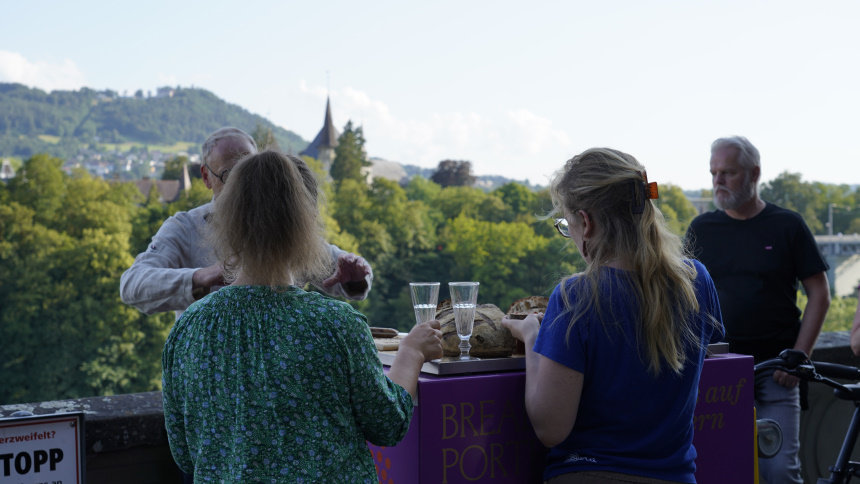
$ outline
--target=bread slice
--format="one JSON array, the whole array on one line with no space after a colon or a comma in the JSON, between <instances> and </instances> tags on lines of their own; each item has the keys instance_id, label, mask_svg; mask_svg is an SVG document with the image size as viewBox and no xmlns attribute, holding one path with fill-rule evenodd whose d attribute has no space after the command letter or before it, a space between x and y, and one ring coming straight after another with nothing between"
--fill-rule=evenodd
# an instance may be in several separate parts
<instances>
[{"instance_id":1,"label":"bread slice","mask_svg":"<svg viewBox=\"0 0 860 484\"><path fill-rule=\"evenodd\" d=\"M398 331L392 328L370 327L372 338L396 338L398 335Z\"/></svg>"},{"instance_id":2,"label":"bread slice","mask_svg":"<svg viewBox=\"0 0 860 484\"><path fill-rule=\"evenodd\" d=\"M537 311L540 312L544 312L548 306L549 299L541 296L530 296L532 297L523 298L516 301L510 306L507 312L508 316L512 319L524 319L526 315Z\"/></svg>"},{"instance_id":3,"label":"bread slice","mask_svg":"<svg viewBox=\"0 0 860 484\"><path fill-rule=\"evenodd\" d=\"M545 312L548 305L549 299L541 296L530 296L532 297L523 298L516 301L510 306L507 313L507 317L511 319L525 319L530 314L536 312ZM513 355L525 355L525 348L522 341L517 340Z\"/></svg>"}]
</instances>

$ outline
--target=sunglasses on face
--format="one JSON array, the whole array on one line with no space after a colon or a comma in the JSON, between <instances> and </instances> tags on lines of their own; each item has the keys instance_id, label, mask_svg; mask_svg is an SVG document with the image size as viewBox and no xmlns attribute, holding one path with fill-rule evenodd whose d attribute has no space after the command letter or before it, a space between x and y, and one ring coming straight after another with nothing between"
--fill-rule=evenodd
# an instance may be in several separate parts
<instances>
[{"instance_id":1,"label":"sunglasses on face","mask_svg":"<svg viewBox=\"0 0 860 484\"><path fill-rule=\"evenodd\" d=\"M567 238L571 238L568 221L564 218L558 218L555 222L554 226L563 237Z\"/></svg>"}]
</instances>

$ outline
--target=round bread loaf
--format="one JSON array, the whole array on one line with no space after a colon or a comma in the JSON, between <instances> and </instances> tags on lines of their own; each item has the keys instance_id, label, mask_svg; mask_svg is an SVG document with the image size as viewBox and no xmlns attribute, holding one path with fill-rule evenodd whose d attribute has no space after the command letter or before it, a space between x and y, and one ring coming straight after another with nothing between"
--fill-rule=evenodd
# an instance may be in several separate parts
<instances>
[{"instance_id":1,"label":"round bread loaf","mask_svg":"<svg viewBox=\"0 0 860 484\"><path fill-rule=\"evenodd\" d=\"M476 310L473 331L469 341L471 345L470 355L477 357L506 357L512 354L515 346L516 340L508 329L504 328L500 323L505 314L496 306L491 304L478 304ZM443 352L444 356L460 356L459 346L460 340L457 334L452 304L449 299L438 304L436 318L441 324Z\"/></svg>"}]
</instances>

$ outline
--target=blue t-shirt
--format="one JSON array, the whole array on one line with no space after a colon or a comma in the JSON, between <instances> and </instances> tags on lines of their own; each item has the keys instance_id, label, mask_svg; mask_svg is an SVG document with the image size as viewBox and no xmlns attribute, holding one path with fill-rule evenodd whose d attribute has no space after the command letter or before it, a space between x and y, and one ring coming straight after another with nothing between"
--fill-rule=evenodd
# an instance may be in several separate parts
<instances>
[{"instance_id":1,"label":"blue t-shirt","mask_svg":"<svg viewBox=\"0 0 860 484\"><path fill-rule=\"evenodd\" d=\"M544 476L546 480L565 473L596 470L611 471L681 482L694 483L696 451L693 446L693 414L697 398L698 384L707 344L720 341L724 336L722 325L715 327L710 320L711 316L722 323L715 286L705 268L697 261L691 261L697 270L695 287L700 309L695 321L702 344L687 347L687 362L680 376L665 368L658 377L649 373L644 351L639 350L636 327L640 324L639 307L624 271L611 268L603 268L600 300L606 325L601 322L593 308L587 311L566 336L571 314L566 313L559 286L553 291L534 349L537 353L585 375L576 421L570 435L561 443L550 450ZM570 301L574 303L579 294L568 285Z\"/></svg>"}]
</instances>

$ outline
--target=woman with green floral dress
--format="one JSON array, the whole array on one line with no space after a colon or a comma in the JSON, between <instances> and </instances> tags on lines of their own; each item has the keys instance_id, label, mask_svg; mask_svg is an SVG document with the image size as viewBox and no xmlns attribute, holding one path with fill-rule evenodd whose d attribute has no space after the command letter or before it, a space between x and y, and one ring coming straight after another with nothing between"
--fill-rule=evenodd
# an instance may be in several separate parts
<instances>
[{"instance_id":1,"label":"woman with green floral dress","mask_svg":"<svg viewBox=\"0 0 860 484\"><path fill-rule=\"evenodd\" d=\"M163 389L165 418L170 446L177 464L197 482L274 482L376 483L376 470L365 441L384 446L396 445L408 431L420 368L424 361L442 356L438 322L416 326L403 341L387 377L383 372L365 317L345 303L297 287L295 282L330 272L317 206L315 178L301 159L267 151L239 162L220 196L216 199L209 237L233 284L194 303L171 330L163 354Z\"/></svg>"}]
</instances>

